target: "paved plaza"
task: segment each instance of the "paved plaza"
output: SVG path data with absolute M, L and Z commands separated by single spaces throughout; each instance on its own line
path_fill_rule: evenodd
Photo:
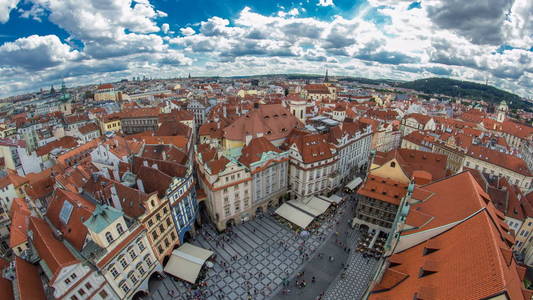
M 354 293 L 363 293 L 368 282 L 366 274 L 372 270 L 376 260 L 367 263 L 359 254 L 348 255 L 342 246 L 353 246 L 358 238 L 358 233 L 349 229 L 347 225 L 352 215 L 351 211 L 352 203 L 338 209 L 334 217 L 324 223 L 309 237 L 303 238 L 269 214 L 262 216 L 250 221 L 234 226 L 232 234 L 218 234 L 211 225 L 205 225 L 192 243 L 198 246 L 215 251 L 216 261 L 213 268 L 208 270 L 205 277 L 206 286 L 202 288 L 203 296 L 197 299 L 219 300 L 224 299 L 232 300 L 239 299 L 295 299 L 296 294 L 301 299 L 314 299 L 323 292 L 328 299 L 357 299 Z M 196 299 L 189 284 L 169 277 L 150 283 L 150 294 L 142 299 Z M 335 287 L 351 289 L 351 297 L 345 298 L 331 289 Z M 337 278 L 348 258 L 350 262 L 345 279 Z M 304 278 L 307 282 L 307 288 L 300 289 L 294 286 L 294 282 Z M 304 270 L 304 276 L 296 278 L 296 274 Z M 357 280 L 353 285 L 347 284 L 352 278 Z M 317 253 L 325 253 L 323 258 L 318 257 Z M 329 262 L 329 256 L 333 256 L 335 261 Z M 310 283 L 313 275 L 316 279 L 315 283 Z M 286 295 L 287 289 L 292 291 Z M 334 298 L 337 294 L 342 298 Z M 176 295 L 171 298 L 170 293 Z

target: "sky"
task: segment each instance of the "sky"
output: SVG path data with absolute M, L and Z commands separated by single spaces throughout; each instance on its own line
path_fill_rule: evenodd
M 5 97 L 65 83 L 69 86 L 107 82 L 138 76 L 169 78 L 191 76 L 224 76 L 293 73 L 324 74 L 326 69 L 333 75 L 409 80 L 435 76 L 485 82 L 526 97 L 533 97 L 533 0 L 423 0 L 419 1 L 387 0 L 306 0 L 299 1 L 187 0 L 0 0 L 0 97 Z

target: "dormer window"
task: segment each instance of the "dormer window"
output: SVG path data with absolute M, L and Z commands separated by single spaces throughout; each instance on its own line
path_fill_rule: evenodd
M 395 168 L 395 162 L 391 162 L 390 165 L 390 167 Z
M 271 133 L 273 132 L 269 130 L 268 132 L 267 130 L 267 135 L 273 134 Z

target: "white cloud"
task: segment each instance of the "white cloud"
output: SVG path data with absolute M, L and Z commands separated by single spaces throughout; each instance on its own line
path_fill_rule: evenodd
M 0 67 L 4 66 L 18 68 L 22 68 L 31 71 L 44 69 L 71 61 L 77 60 L 80 56 L 79 52 L 71 49 L 69 45 L 63 44 L 57 36 L 53 35 L 41 36 L 33 35 L 28 37 L 18 39 L 13 42 L 4 43 L 0 48 Z
M 351 18 L 335 16 L 329 21 L 299 16 L 303 9 L 278 7 L 281 11 L 275 15 L 263 15 L 246 6 L 233 20 L 215 16 L 200 22 L 197 30 L 190 27 L 180 28 L 178 37 L 172 37 L 169 23 L 157 23 L 167 14 L 156 9 L 149 0 L 90 0 L 81 2 L 76 0 L 28 0 L 38 4 L 36 8 L 44 9 L 50 20 L 68 32 L 73 46 L 80 40 L 83 46 L 75 50 L 55 37 L 34 37 L 1 46 L 0 71 L 4 75 L 0 80 L 0 94 L 29 88 L 34 81 L 47 85 L 63 76 L 72 81 L 87 82 L 94 78 L 118 79 L 133 74 L 159 77 L 167 74 L 175 76 L 179 72 L 203 75 L 243 75 L 288 72 L 322 73 L 326 66 L 332 74 L 402 79 L 407 80 L 430 76 L 447 76 L 469 80 L 489 80 L 499 86 L 521 94 L 531 94 L 533 78 L 533 53 L 527 50 L 533 42 L 532 26 L 528 19 L 532 4 L 526 0 L 515 0 L 502 26 L 500 35 L 495 35 L 489 40 L 502 39 L 504 43 L 521 49 L 496 51 L 499 45 L 478 43 L 485 38 L 478 31 L 461 26 L 471 24 L 465 20 L 461 25 L 450 23 L 445 15 L 436 16 L 430 8 L 443 5 L 442 0 L 430 0 L 423 2 L 421 8 L 408 10 L 410 1 L 370 0 L 365 8 L 360 10 Z M 333 0 L 321 0 L 319 4 L 333 6 Z M 387 22 L 376 22 L 371 18 L 377 15 Z M 476 17 L 485 22 L 487 10 L 481 10 L 484 15 Z M 35 17 L 41 14 L 27 12 L 27 17 Z M 37 54 L 46 53 L 41 61 Z M 445 7 L 453 16 L 453 9 Z
M 319 0 L 317 4 L 317 6 L 327 7 L 328 6 L 334 6 L 333 0 Z
M 5 23 L 9 21 L 10 15 L 11 10 L 15 9 L 17 7 L 19 0 L 0 0 L 0 23 Z
M 187 28 L 181 28 L 180 30 L 181 34 L 187 36 L 192 35 L 196 33 L 195 30 L 190 27 L 185 27 Z
M 165 34 L 167 34 L 169 31 L 170 27 L 168 23 L 165 23 L 161 25 L 161 31 Z

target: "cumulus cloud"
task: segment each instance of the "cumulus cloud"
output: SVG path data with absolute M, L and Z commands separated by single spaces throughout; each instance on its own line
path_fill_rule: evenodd
M 533 53 L 529 49 L 533 43 L 531 15 L 533 4 L 527 0 L 473 0 L 457 9 L 457 0 L 425 0 L 418 9 L 408 9 L 412 1 L 371 0 L 351 18 L 336 16 L 328 20 L 300 16 L 304 9 L 280 7 L 281 11 L 273 15 L 264 15 L 245 6 L 235 18 L 230 19 L 214 16 L 190 27 L 179 28 L 180 35 L 174 37 L 169 24 L 159 22 L 167 14 L 154 7 L 150 0 L 93 0 L 89 1 L 65 0 L 27 0 L 33 4 L 29 11 L 19 11 L 26 17 L 36 18 L 44 15 L 70 35 L 64 43 L 56 37 L 33 36 L 0 46 L 0 73 L 14 75 L 0 80 L 0 94 L 6 93 L 6 84 L 13 90 L 22 90 L 30 85 L 17 83 L 31 69 L 31 80 L 45 84 L 67 73 L 67 80 L 85 82 L 95 78 L 117 79 L 128 75 L 175 76 L 180 72 L 207 75 L 233 75 L 302 72 L 322 73 L 326 66 L 333 74 L 361 76 L 373 78 L 385 77 L 409 80 L 427 76 L 447 76 L 469 80 L 489 80 L 498 86 L 523 94 L 530 94 L 533 78 Z M 333 6 L 333 0 L 319 0 L 318 5 Z M 46 54 L 42 61 L 33 58 L 37 52 Z M 499 5 L 492 8 L 487 4 L 496 1 Z M 72 42 L 74 49 L 65 42 Z
M 194 29 L 190 27 L 184 27 L 186 28 L 181 28 L 180 30 L 181 34 L 187 36 L 192 35 L 196 33 Z
M 325 7 L 330 6 L 334 6 L 333 0 L 319 0 L 317 4 L 319 6 Z
M 5 23 L 9 21 L 10 15 L 11 10 L 15 9 L 17 7 L 19 0 L 4 0 L 0 1 L 0 23 Z
M 427 7 L 428 15 L 435 24 L 443 28 L 458 32 L 459 34 L 468 38 L 474 43 L 479 44 L 488 44 L 497 45 L 501 44 L 503 40 L 502 29 L 507 14 L 514 0 L 473 0 L 469 1 L 455 0 L 443 0 L 437 1 L 433 0 L 423 4 Z
M 57 36 L 53 35 L 41 36 L 33 35 L 28 37 L 18 39 L 13 42 L 4 43 L 0 48 L 0 66 L 5 66 L 25 69 L 29 71 L 41 70 L 80 58 L 80 53 L 76 50 L 72 50 L 69 45 L 63 44 Z

